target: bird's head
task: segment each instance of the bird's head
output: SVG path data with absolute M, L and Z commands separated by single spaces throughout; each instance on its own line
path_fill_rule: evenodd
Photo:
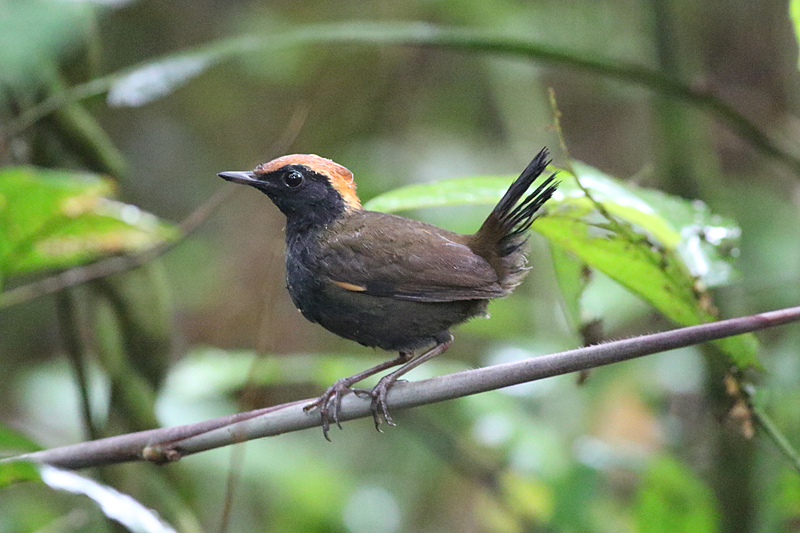
M 252 186 L 266 194 L 287 217 L 288 224 L 325 224 L 341 216 L 349 211 L 361 208 L 352 173 L 346 168 L 328 159 L 309 154 L 294 154 L 280 157 L 257 167 L 252 171 L 220 172 L 219 176 L 231 182 Z

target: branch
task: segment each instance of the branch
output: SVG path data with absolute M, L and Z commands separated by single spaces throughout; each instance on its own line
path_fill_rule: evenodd
M 800 306 L 652 334 L 484 368 L 469 370 L 416 382 L 397 383 L 388 394 L 389 410 L 399 410 L 457 398 L 558 375 L 584 370 L 721 338 L 800 321 Z M 174 461 L 191 454 L 253 439 L 319 426 L 320 418 L 317 410 L 307 414 L 302 407 L 312 400 L 302 400 L 295 402 L 209 420 L 199 423 L 134 433 L 21 455 L 0 461 L 28 460 L 73 469 L 143 460 L 159 463 Z M 369 400 L 350 394 L 343 399 L 340 417 L 342 421 L 371 416 Z
M 24 112 L 5 127 L 4 135 L 10 138 L 18 135 L 44 117 L 69 103 L 108 93 L 121 80 L 132 73 L 152 67 L 161 68 L 172 60 L 194 58 L 204 61 L 208 67 L 246 54 L 261 53 L 272 54 L 277 49 L 308 45 L 329 45 L 356 44 L 378 46 L 423 46 L 472 52 L 521 57 L 547 64 L 557 65 L 643 87 L 708 112 L 757 149 L 785 163 L 796 172 L 800 172 L 800 159 L 783 146 L 789 141 L 778 142 L 731 106 L 708 91 L 691 85 L 654 69 L 627 62 L 588 56 L 540 42 L 473 28 L 452 28 L 420 23 L 366 23 L 339 22 L 326 24 L 299 26 L 276 35 L 263 36 L 255 35 L 216 41 L 141 63 L 52 95 Z M 193 77 L 189 75 L 161 91 L 167 94 Z

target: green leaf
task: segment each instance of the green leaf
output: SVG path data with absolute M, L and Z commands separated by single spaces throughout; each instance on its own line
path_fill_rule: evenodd
M 17 483 L 29 481 L 40 481 L 41 479 L 36 465 L 26 461 L 11 461 L 0 463 L 0 489 L 4 488 Z
M 86 2 L 56 2 L 41 0 L 27 0 L 23 2 L 0 2 L 0 66 L 0 85 L 22 92 L 26 90 L 38 90 L 40 84 L 49 82 L 55 71 L 54 66 L 64 58 L 75 52 L 87 38 L 93 27 L 95 18 L 94 11 Z M 1 102 L 13 93 L 7 90 L 0 94 Z
M 365 209 L 387 212 L 396 212 L 422 208 L 464 205 L 476 205 L 496 203 L 503 195 L 514 178 L 507 176 L 476 176 L 442 180 L 437 182 L 409 185 L 380 195 L 363 204 Z
M 52 269 L 74 267 L 109 255 L 138 252 L 177 237 L 178 233 L 174 227 L 132 205 L 121 203 L 110 198 L 114 188 L 113 182 L 97 175 L 26 167 L 11 167 L 0 170 L 0 278 Z
M 800 0 L 790 0 L 789 5 L 789 12 L 790 18 L 796 39 L 800 45 Z M 800 61 L 798 64 L 798 68 L 800 68 Z
M 573 330 L 578 331 L 584 326 L 585 322 L 581 307 L 581 297 L 589 279 L 588 270 L 585 264 L 574 256 L 560 248 L 552 247 L 551 256 L 560 294 L 563 300 L 563 308 Z
M 36 451 L 42 448 L 37 443 L 20 433 L 0 423 L 0 457 L 9 453 L 20 453 Z
M 711 490 L 689 470 L 671 457 L 658 457 L 651 460 L 638 491 L 635 506 L 636 530 L 641 533 L 654 533 L 683 531 L 697 533 L 712 533 L 719 530 L 719 515 L 716 503 Z
M 800 514 L 800 479 L 796 471 L 785 468 L 778 475 L 774 477 L 776 481 L 771 489 L 770 499 L 771 503 L 776 509 L 777 513 L 785 523 L 789 523 L 797 518 Z
M 107 103 L 113 107 L 138 107 L 165 96 L 189 81 L 217 63 L 217 54 L 210 51 L 168 57 L 147 64 L 121 76 L 113 82 L 107 96 Z
M 585 165 L 575 164 L 583 189 L 569 171 L 559 170 L 560 185 L 557 193 L 547 205 L 545 214 L 534 223 L 533 229 L 545 236 L 552 244 L 569 253 L 585 264 L 604 273 L 651 304 L 667 317 L 680 325 L 692 325 L 717 320 L 707 287 L 727 283 L 734 274 L 732 263 L 740 230 L 732 221 L 712 214 L 706 205 L 699 201 L 689 201 L 624 183 Z M 366 203 L 364 208 L 390 212 L 426 207 L 497 203 L 514 178 L 482 176 L 452 179 L 435 183 L 411 185 L 379 196 Z M 757 357 L 757 343 L 754 335 L 741 335 L 714 342 L 739 367 L 760 367 Z

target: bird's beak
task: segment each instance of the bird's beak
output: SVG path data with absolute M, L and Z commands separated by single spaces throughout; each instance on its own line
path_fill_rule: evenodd
M 258 186 L 261 182 L 257 180 L 253 172 L 245 171 L 227 171 L 218 173 L 218 176 L 228 181 L 235 183 L 254 186 Z

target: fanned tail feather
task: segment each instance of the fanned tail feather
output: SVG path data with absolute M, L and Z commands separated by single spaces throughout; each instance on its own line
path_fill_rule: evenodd
M 526 273 L 526 260 L 523 248 L 527 240 L 525 234 L 546 202 L 551 198 L 558 187 L 554 172 L 521 201 L 520 200 L 537 178 L 543 173 L 550 162 L 547 149 L 543 148 L 508 189 L 476 234 L 472 246 L 475 252 L 487 259 L 494 265 L 500 277 L 500 285 L 508 292 L 518 285 Z

